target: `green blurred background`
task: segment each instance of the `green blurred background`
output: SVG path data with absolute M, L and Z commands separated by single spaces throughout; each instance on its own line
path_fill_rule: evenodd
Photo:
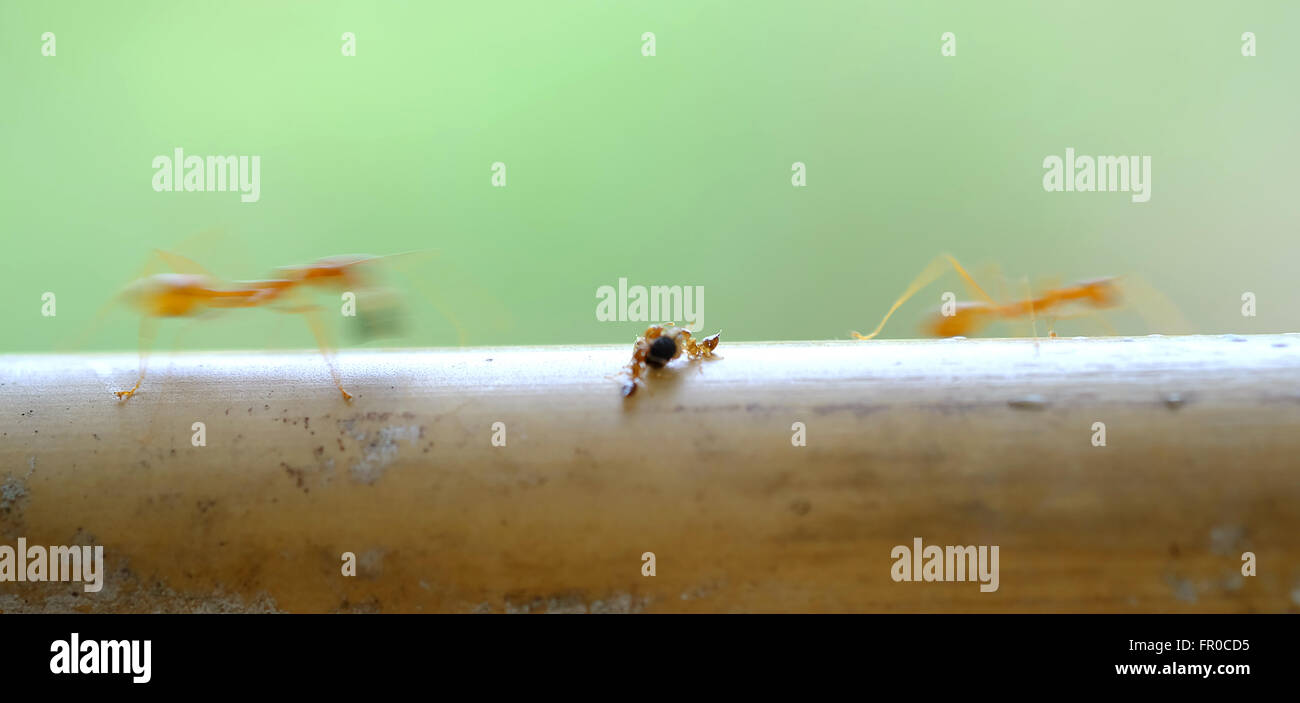
M 705 324 L 731 340 L 826 339 L 870 329 L 913 276 L 940 251 L 972 264 L 995 262 L 1007 276 L 1064 280 L 1137 273 L 1173 300 L 1198 332 L 1274 332 L 1300 329 L 1300 200 L 1297 196 L 1300 2 L 758 2 L 640 1 L 446 3 L 424 2 L 4 2 L 0 3 L 0 237 L 0 305 L 6 322 L 0 352 L 50 351 L 87 328 L 102 305 L 139 270 L 152 247 L 179 248 L 196 232 L 218 227 L 229 236 L 193 254 L 222 276 L 247 279 L 325 255 L 439 248 L 441 256 L 414 273 L 439 291 L 477 345 L 629 342 L 644 323 L 596 321 L 596 289 L 626 276 L 632 284 L 705 286 Z M 234 193 L 154 193 L 152 159 L 179 146 L 189 154 L 256 154 L 261 156 L 261 201 L 244 205 Z M 1121 193 L 1044 193 L 1042 159 L 1070 147 L 1082 154 L 1152 155 L 1152 199 L 1139 205 Z M 307 327 L 263 311 L 243 311 L 188 331 L 181 346 L 203 348 L 313 347 Z M 455 345 L 454 328 L 419 298 L 405 345 Z M 950 276 L 903 311 L 884 337 L 915 337 L 918 317 L 961 286 Z M 79 348 L 135 349 L 136 326 L 122 310 Z M 492 188 L 490 165 L 499 160 L 508 167 L 508 187 Z M 791 187 L 791 163 L 807 163 L 808 187 Z M 1242 292 L 1258 295 L 1258 317 L 1240 316 Z M 1111 323 L 1125 333 L 1146 332 L 1141 321 L 1118 316 Z M 940 34 L 957 34 L 957 56 L 940 56 Z M 1257 33 L 1257 57 L 1241 56 L 1243 31 Z M 44 291 L 57 293 L 57 317 L 41 317 Z M 657 56 L 641 56 L 641 34 L 656 33 Z M 41 56 L 41 34 L 57 36 L 57 57 Z M 356 33 L 357 56 L 341 55 L 343 32 Z M 1061 333 L 1099 333 L 1083 321 Z

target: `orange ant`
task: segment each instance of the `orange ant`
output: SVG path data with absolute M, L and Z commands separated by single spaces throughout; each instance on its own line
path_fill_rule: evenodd
M 877 327 L 867 335 L 851 332 L 854 339 L 867 340 L 876 337 L 896 310 L 921 289 L 932 282 L 950 265 L 983 300 L 957 302 L 949 314 L 942 312 L 931 318 L 924 328 L 930 335 L 941 337 L 967 336 L 982 329 L 998 319 L 1021 319 L 1027 317 L 1036 325 L 1038 315 L 1049 314 L 1055 319 L 1059 310 L 1069 304 L 1075 303 L 1098 309 L 1118 306 L 1121 301 L 1117 277 L 1098 278 L 1048 290 L 1038 297 L 1028 296 L 1023 300 L 1006 304 L 999 304 L 981 288 L 967 271 L 950 255 L 942 255 L 924 269 L 901 296 L 895 301 Z M 1049 325 L 1049 337 L 1056 337 L 1055 333 Z
M 351 287 L 366 288 L 369 284 L 360 275 L 359 267 L 388 257 L 353 255 L 324 258 L 310 264 L 276 269 L 277 279 L 240 281 L 225 286 L 195 263 L 181 256 L 155 249 L 156 255 L 179 273 L 156 274 L 138 280 L 123 290 L 123 297 L 143 313 L 141 321 L 141 359 L 139 375 L 132 389 L 114 392 L 123 401 L 133 396 L 143 383 L 146 373 L 148 349 L 154 337 L 154 323 L 157 318 L 193 316 L 213 310 L 267 306 L 280 301 L 301 287 L 333 285 L 343 288 Z M 306 318 L 334 380 L 345 401 L 353 398 L 344 388 L 332 357 L 332 351 L 316 306 L 298 304 L 280 310 L 286 312 L 303 314 Z
M 721 331 L 697 341 L 688 329 L 667 323 L 666 325 L 653 325 L 647 328 L 642 337 L 638 338 L 634 344 L 632 360 L 625 369 L 627 378 L 622 387 L 622 395 L 626 397 L 631 396 L 644 381 L 644 377 L 648 368 L 661 368 L 685 352 L 690 359 L 695 360 L 711 357 L 719 342 Z

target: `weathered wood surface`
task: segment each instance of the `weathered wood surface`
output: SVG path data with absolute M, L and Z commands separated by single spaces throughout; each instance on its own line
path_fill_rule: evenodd
M 110 394 L 134 381 L 135 355 L 0 356 L 0 544 L 103 544 L 108 574 L 103 591 L 91 594 L 74 584 L 0 583 L 2 611 L 558 611 L 902 611 L 1300 611 L 1300 335 L 1072 340 L 972 340 L 722 344 L 718 361 L 671 365 L 628 401 L 612 377 L 628 359 L 627 347 L 518 348 L 344 353 L 339 368 L 356 401 L 345 405 L 315 353 L 188 353 L 157 357 L 140 395 L 121 405 Z M 933 545 L 999 545 L 999 589 L 983 594 L 976 583 L 898 583 L 891 580 L 891 549 L 918 537 Z M 358 555 L 358 576 L 341 575 L 342 552 Z M 1257 576 L 1241 576 L 1242 553 L 1257 556 Z M 642 553 L 656 554 L 656 576 L 642 576 Z M 792 446 L 795 422 L 806 425 L 807 447 Z M 194 422 L 205 423 L 206 446 L 192 446 Z M 1106 425 L 1106 447 L 1093 446 L 1095 422 Z M 505 423 L 506 446 L 492 445 L 495 422 Z

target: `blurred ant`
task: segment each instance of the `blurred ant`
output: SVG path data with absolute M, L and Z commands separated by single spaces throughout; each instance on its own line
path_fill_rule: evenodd
M 124 402 L 138 391 L 146 375 L 148 353 L 153 341 L 156 318 L 191 317 L 215 310 L 269 306 L 283 300 L 303 287 L 325 287 L 373 289 L 363 271 L 368 265 L 403 254 L 384 256 L 350 255 L 324 258 L 310 264 L 276 269 L 274 279 L 223 283 L 192 261 L 177 254 L 155 249 L 155 255 L 176 272 L 150 275 L 133 282 L 122 291 L 122 298 L 142 312 L 140 331 L 141 355 L 138 379 L 131 389 L 114 392 Z M 335 383 L 345 401 L 350 401 L 353 396 L 344 389 L 333 359 L 333 350 L 316 305 L 295 302 L 275 309 L 279 311 L 303 315 L 315 337 Z
M 867 335 L 851 332 L 854 339 L 867 340 L 876 337 L 896 310 L 921 289 L 932 282 L 950 265 L 983 300 L 957 302 L 951 314 L 938 313 L 926 323 L 924 329 L 930 335 L 940 337 L 969 336 L 999 319 L 1008 320 L 1028 318 L 1036 325 L 1037 317 L 1043 314 L 1057 320 L 1061 308 L 1073 303 L 1096 309 L 1110 308 L 1120 304 L 1121 298 L 1117 277 L 1103 277 L 1048 290 L 1036 297 L 1029 295 L 1023 300 L 1004 304 L 998 303 L 981 288 L 955 258 L 944 254 L 931 263 L 893 304 L 877 327 Z M 1049 337 L 1057 336 L 1049 324 Z
M 647 328 L 642 337 L 638 338 L 634 344 L 632 360 L 625 369 L 627 377 L 622 387 L 622 396 L 628 397 L 635 393 L 637 387 L 643 383 L 647 368 L 662 368 L 685 352 L 690 360 L 695 360 L 712 357 L 720 339 L 721 331 L 697 341 L 688 329 L 674 326 L 670 323 L 664 325 L 653 325 Z

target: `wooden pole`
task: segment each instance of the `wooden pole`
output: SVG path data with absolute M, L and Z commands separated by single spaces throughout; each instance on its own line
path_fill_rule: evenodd
M 1219 337 L 755 343 L 721 343 L 718 360 L 669 365 L 631 399 L 621 399 L 615 377 L 631 350 L 620 346 L 354 352 L 338 358 L 343 381 L 357 400 L 345 404 L 316 353 L 186 353 L 157 356 L 139 395 L 121 405 L 110 394 L 134 382 L 135 355 L 0 356 L 0 544 L 103 545 L 107 576 L 98 594 L 70 584 L 0 582 L 0 611 L 46 611 L 724 612 L 1123 611 L 1300 611 L 1300 335 Z M 895 582 L 895 546 L 912 547 L 917 537 L 926 545 L 998 546 L 998 582 Z M 355 556 L 356 576 L 344 576 L 345 552 Z M 1254 554 L 1255 575 L 1242 575 L 1246 552 Z M 647 551 L 654 554 L 654 576 L 642 575 Z

